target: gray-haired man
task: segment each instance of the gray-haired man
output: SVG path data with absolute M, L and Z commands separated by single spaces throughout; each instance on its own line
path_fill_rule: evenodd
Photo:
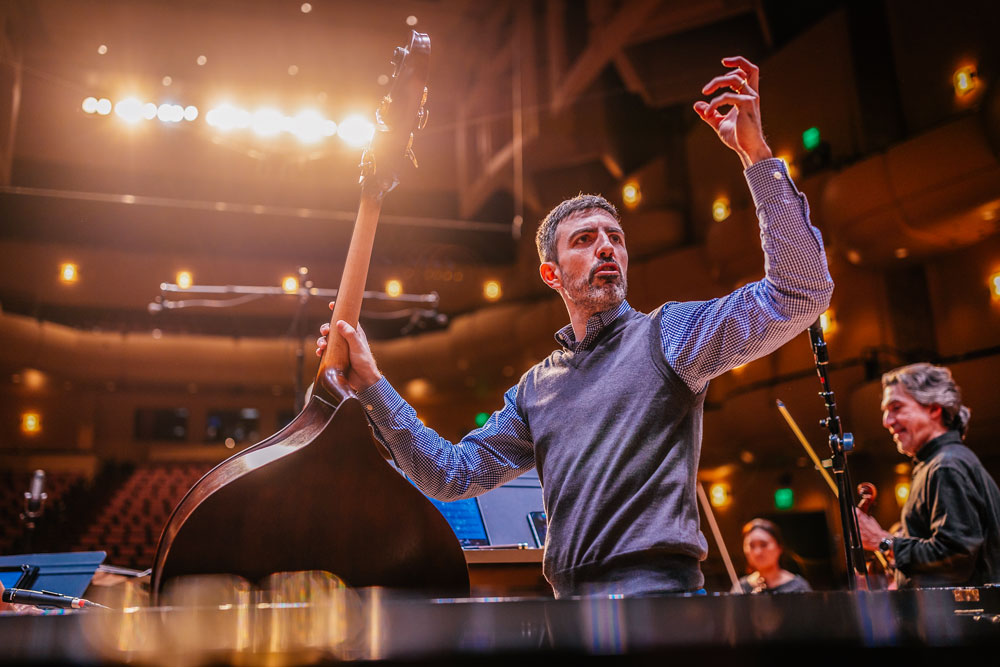
M 1000 491 L 977 457 L 963 442 L 971 412 L 962 404 L 961 393 L 948 368 L 920 363 L 895 369 L 883 375 L 883 424 L 891 433 L 899 451 L 913 459 L 914 465 L 910 492 L 901 514 L 901 534 L 893 535 L 882 529 L 874 518 L 857 512 L 864 549 L 879 550 L 895 562 L 897 586 L 904 587 L 958 586 L 1000 582 Z

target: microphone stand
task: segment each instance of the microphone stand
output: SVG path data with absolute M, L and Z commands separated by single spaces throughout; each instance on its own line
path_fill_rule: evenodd
M 829 382 L 827 371 L 829 360 L 821 326 L 818 320 L 809 327 L 809 334 L 818 376 L 823 390 L 818 393 L 824 400 L 828 416 L 819 422 L 829 430 L 829 442 L 832 454 L 829 460 L 822 463 L 832 471 L 837 485 L 849 585 L 850 590 L 870 590 L 867 574 L 867 568 L 857 520 L 855 513 L 854 487 L 851 482 L 846 459 L 847 453 L 853 449 L 853 434 L 843 432 L 841 421 L 836 409 L 835 397 Z

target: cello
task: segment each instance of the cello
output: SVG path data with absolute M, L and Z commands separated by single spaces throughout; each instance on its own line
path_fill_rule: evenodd
M 468 570 L 458 540 L 441 514 L 419 491 L 381 457 L 362 406 L 345 379 L 349 361 L 346 340 L 332 335 L 330 345 L 321 361 L 311 397 L 301 412 L 283 430 L 216 465 L 187 492 L 168 520 L 159 539 L 152 571 L 151 592 L 154 605 L 168 580 L 184 575 L 234 574 L 255 582 L 275 572 L 317 570 L 332 572 L 352 587 L 381 586 L 442 595 L 467 595 L 469 588 Z M 429 36 L 412 30 L 409 46 L 396 48 L 392 61 L 395 66 L 392 86 L 376 112 L 376 131 L 362 159 L 360 205 L 330 326 L 342 319 L 357 328 L 371 252 L 383 197 L 398 184 L 400 175 L 413 159 L 413 133 L 427 122 L 426 102 L 430 47 Z

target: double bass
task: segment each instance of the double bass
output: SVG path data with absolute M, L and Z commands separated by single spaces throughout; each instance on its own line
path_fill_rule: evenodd
M 160 538 L 153 564 L 151 590 L 155 604 L 167 581 L 183 575 L 236 574 L 254 583 L 275 572 L 318 570 L 334 573 L 351 587 L 380 586 L 445 595 L 467 595 L 469 588 L 468 570 L 459 544 L 447 521 L 421 493 L 380 456 L 363 408 L 345 378 L 349 362 L 346 340 L 332 334 L 330 346 L 321 361 L 311 397 L 300 414 L 281 431 L 220 463 L 190 489 L 170 516 Z M 357 328 L 374 236 L 383 199 L 413 160 L 412 136 L 427 120 L 426 99 L 430 49 L 429 36 L 412 31 L 409 46 L 395 48 L 393 85 L 376 112 L 376 131 L 362 159 L 360 205 L 330 326 L 342 319 Z

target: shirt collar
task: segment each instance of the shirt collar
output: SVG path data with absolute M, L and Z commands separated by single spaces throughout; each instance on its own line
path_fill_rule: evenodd
M 572 324 L 568 324 L 555 333 L 555 339 L 562 346 L 571 351 L 586 349 L 591 346 L 599 333 L 621 315 L 632 310 L 626 299 L 619 304 L 610 309 L 591 316 L 586 323 L 586 332 L 584 338 L 580 341 L 575 340 Z
M 957 430 L 950 430 L 945 433 L 925 443 L 916 453 L 915 457 L 918 462 L 924 462 L 928 460 L 944 447 L 951 444 L 962 444 L 961 436 Z

